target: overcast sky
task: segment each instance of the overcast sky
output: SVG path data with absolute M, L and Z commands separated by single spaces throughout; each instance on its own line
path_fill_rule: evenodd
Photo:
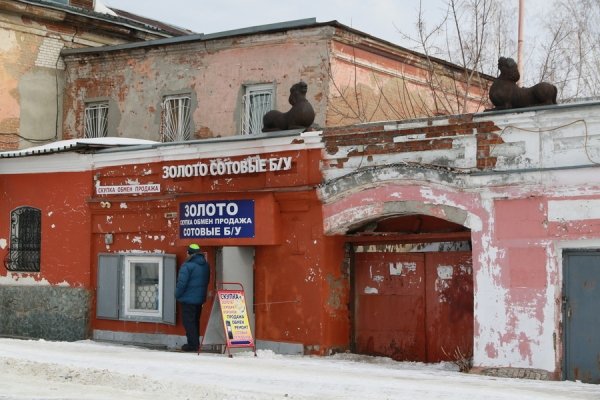
M 210 33 L 314 17 L 319 23 L 334 20 L 371 35 L 412 50 L 423 51 L 401 35 L 399 29 L 415 38 L 419 0 L 306 0 L 302 1 L 246 0 L 218 0 L 214 1 L 196 0 L 97 0 L 109 6 L 191 30 L 197 33 Z M 541 20 L 541 12 L 549 7 L 550 0 L 523 0 L 525 5 L 525 64 L 530 64 L 528 60 L 536 47 L 535 24 Z M 426 25 L 428 30 L 440 22 L 445 14 L 448 0 L 422 0 Z M 505 0 L 508 6 L 514 7 L 515 13 L 514 17 L 516 25 L 519 0 Z M 526 81 L 531 77 L 526 68 L 520 76 Z M 518 50 L 515 48 L 511 53 L 505 55 L 516 59 Z M 514 42 L 517 43 L 517 32 L 514 32 Z
M 369 34 L 406 47 L 411 47 L 398 33 L 397 27 L 408 33 L 414 33 L 419 0 L 306 0 L 302 1 L 246 0 L 220 0 L 216 1 L 180 0 L 100 0 L 107 5 L 192 30 L 198 33 L 211 33 L 240 28 L 314 17 L 321 23 L 334 20 Z M 447 0 L 423 0 L 426 21 L 432 25 L 440 20 L 444 12 Z M 534 16 L 537 11 L 536 4 L 543 4 L 546 0 L 525 0 L 526 16 Z M 516 7 L 519 0 L 506 0 L 514 2 Z
M 309 0 L 300 1 L 270 0 L 223 0 L 213 1 L 183 0 L 102 0 L 106 5 L 136 13 L 140 15 L 163 21 L 201 33 L 210 33 L 252 26 L 315 17 L 319 23 L 333 20 L 397 44 L 400 38 L 394 26 L 414 25 L 418 0 L 323 0 L 319 1 Z M 423 0 L 428 6 L 427 17 L 439 16 L 445 0 Z

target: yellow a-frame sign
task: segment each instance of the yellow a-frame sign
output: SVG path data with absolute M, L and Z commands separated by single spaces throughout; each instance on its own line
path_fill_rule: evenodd
M 245 294 L 242 283 L 223 282 L 218 284 L 217 297 L 213 303 L 213 305 L 205 333 L 202 339 L 200 347 L 204 344 L 224 344 L 231 358 L 230 348 L 243 348 L 245 347 L 252 348 L 256 357 L 256 348 L 254 339 L 252 335 L 245 299 Z M 239 290 L 224 289 L 225 286 L 240 286 Z

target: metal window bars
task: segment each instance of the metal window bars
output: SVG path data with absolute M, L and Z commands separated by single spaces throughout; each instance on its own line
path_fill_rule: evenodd
M 187 96 L 166 96 L 163 101 L 162 106 L 161 142 L 167 142 L 186 141 L 190 139 L 191 133 L 191 97 L 186 95 Z
M 10 246 L 4 261 L 6 269 L 10 271 L 39 272 L 40 268 L 41 238 L 41 210 L 30 207 L 21 207 L 11 211 Z
M 85 130 L 84 134 L 86 138 L 98 138 L 107 136 L 108 108 L 108 103 L 91 103 L 85 107 Z
M 248 86 L 246 94 L 242 98 L 242 108 L 243 110 L 241 122 L 241 134 L 246 135 L 260 133 L 262 132 L 263 124 L 263 116 L 272 109 L 273 99 L 273 88 L 255 90 Z

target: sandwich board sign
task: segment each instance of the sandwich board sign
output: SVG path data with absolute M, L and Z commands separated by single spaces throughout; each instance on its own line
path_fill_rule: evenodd
M 231 358 L 230 348 L 253 348 L 255 356 L 256 354 L 255 343 L 250 326 L 243 287 L 240 283 L 224 283 L 219 284 L 222 288 L 225 285 L 237 285 L 242 289 L 236 290 L 227 290 L 223 289 L 217 290 L 217 297 L 214 301 L 205 334 L 202 339 L 201 348 L 202 344 L 224 344 Z

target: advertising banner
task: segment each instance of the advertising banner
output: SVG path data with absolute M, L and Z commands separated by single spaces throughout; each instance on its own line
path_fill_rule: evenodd
M 243 290 L 218 290 L 217 292 L 221 310 L 221 314 L 226 337 L 226 344 L 228 348 L 243 347 L 254 347 L 254 342 L 248 318 L 244 292 Z
M 219 200 L 215 201 L 208 201 L 186 202 L 180 203 L 179 217 L 180 235 L 180 239 L 199 238 L 209 239 L 220 238 L 253 238 L 255 235 L 255 213 L 254 200 Z

